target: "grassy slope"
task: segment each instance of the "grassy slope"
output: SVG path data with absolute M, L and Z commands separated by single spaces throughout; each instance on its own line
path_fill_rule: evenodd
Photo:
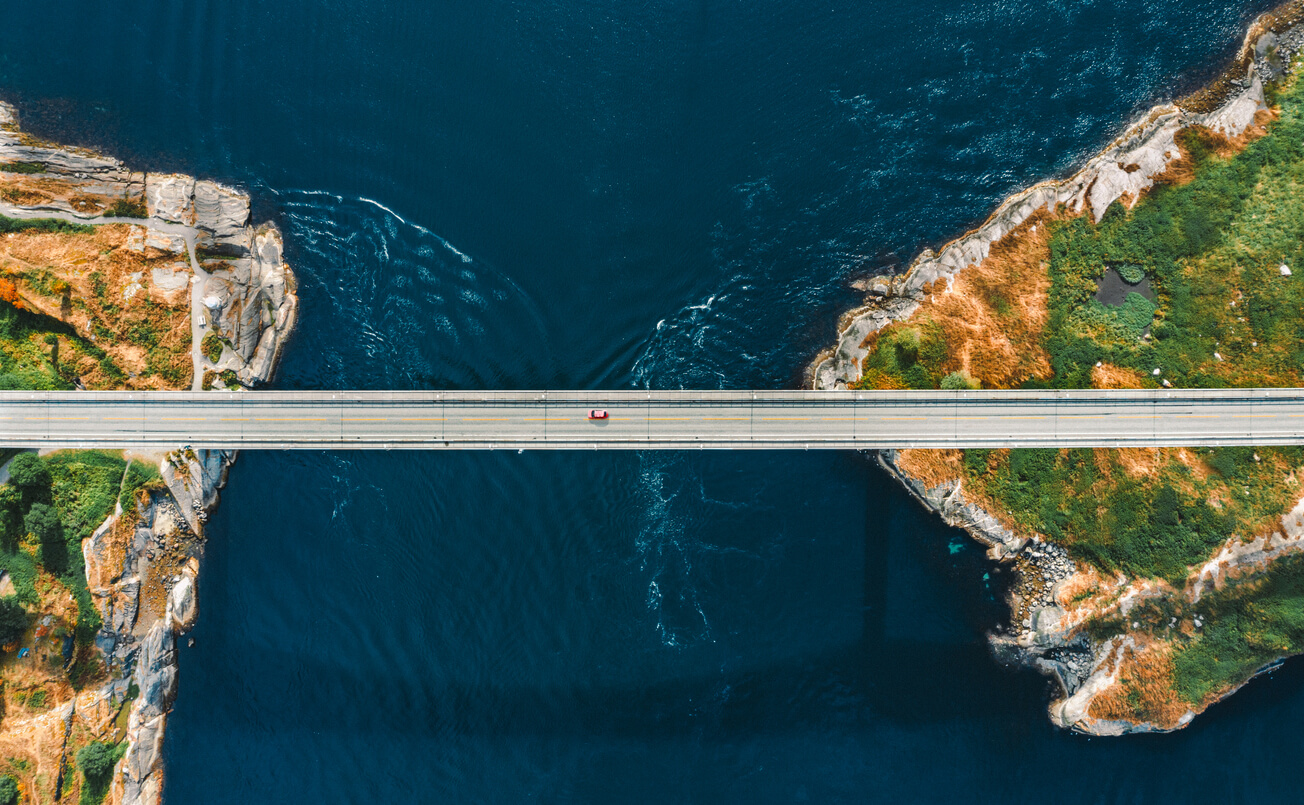
M 1025 309 L 1044 307 L 1048 315 L 1032 346 L 1046 358 L 1040 366 L 1032 359 L 992 385 L 1073 388 L 1101 385 L 1098 362 L 1133 386 L 1157 385 L 1154 368 L 1177 387 L 1304 386 L 1304 92 L 1293 78 L 1270 92 L 1280 113 L 1266 135 L 1243 148 L 1199 129 L 1183 132 L 1185 183 L 1163 184 L 1129 211 L 1117 202 L 1097 225 L 1084 217 L 1046 216 L 1049 239 L 1037 257 L 1050 281 L 1048 292 Z M 1110 572 L 1167 579 L 1180 587 L 1189 567 L 1206 558 L 1230 536 L 1268 532 L 1302 494 L 1296 478 L 1304 476 L 1304 450 L 1297 448 L 1231 448 L 1215 450 L 1112 451 L 1106 450 L 970 451 L 951 460 L 968 493 L 1025 533 L 1038 532 L 1067 547 L 1076 558 Z M 1197 608 L 1209 625 L 1193 634 L 1165 632 L 1162 639 L 1173 641 L 1172 686 L 1185 701 L 1197 704 L 1242 681 L 1268 661 L 1304 651 L 1304 561 L 1278 562 L 1269 575 L 1206 597 Z M 925 305 L 913 320 L 894 325 L 875 338 L 865 364 L 864 387 L 938 388 L 946 376 L 968 366 L 965 339 L 946 327 L 943 304 Z M 1104 307 L 1093 299 L 1099 279 L 1108 267 L 1146 274 L 1157 294 L 1155 306 L 1137 295 L 1121 308 Z M 1024 291 L 1006 286 L 982 302 L 1000 328 Z M 1283 261 L 1294 276 L 1281 276 Z
M 125 508 L 133 507 L 135 490 L 158 479 L 155 468 L 135 461 L 129 466 L 120 453 L 97 451 L 64 451 L 42 459 L 54 481 L 47 497 L 60 516 L 66 543 L 65 549 L 48 554 L 20 534 L 7 535 L 0 550 L 0 568 L 9 572 L 19 599 L 29 606 L 38 606 L 56 580 L 70 592 L 77 603 L 78 617 L 74 629 L 80 643 L 87 644 L 101 623 L 88 591 L 80 543 L 112 513 L 120 498 Z M 52 346 L 55 339 L 62 338 L 75 351 L 97 356 L 114 371 L 111 375 L 122 376 L 103 351 L 54 318 L 0 301 L 0 389 L 72 389 L 70 363 L 57 361 Z M 74 235 L 86 234 L 91 228 L 44 220 L 16 220 L 0 216 L 0 233 L 27 232 Z M 29 500 L 15 514 L 19 524 L 34 500 Z

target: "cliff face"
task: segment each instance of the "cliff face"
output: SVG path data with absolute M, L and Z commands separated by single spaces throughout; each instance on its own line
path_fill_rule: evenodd
M 268 381 L 295 323 L 298 303 L 293 273 L 284 262 L 282 236 L 273 224 L 251 225 L 248 195 L 237 189 L 185 176 L 136 173 L 109 156 L 39 141 L 20 131 L 16 110 L 0 102 L 0 220 L 10 233 L 0 240 L 0 281 L 10 283 L 4 302 L 49 324 L 50 333 L 51 355 L 33 351 L 26 341 L 13 347 L 13 360 L 42 364 L 22 376 L 95 388 L 225 388 L 232 392 Z M 104 624 L 93 639 L 103 661 L 99 679 L 59 706 L 41 744 L 30 742 L 32 763 L 12 771 L 30 802 L 65 799 L 81 779 L 75 770 L 76 748 L 94 740 L 127 747 L 105 801 L 117 803 L 159 803 L 162 790 L 161 752 L 167 718 L 177 689 L 176 641 L 193 625 L 197 613 L 196 586 L 204 544 L 204 528 L 236 454 L 180 448 L 165 455 L 130 455 L 130 461 L 156 464 L 161 480 L 139 488 L 81 544 L 87 588 Z M 0 722 L 0 744 L 7 741 L 5 722 Z M 168 371 L 169 362 L 177 362 L 186 371 Z
M 234 452 L 180 450 L 164 455 L 160 466 L 167 490 L 141 491 L 134 512 L 113 514 L 83 546 L 89 585 L 105 622 L 95 641 L 105 657 L 111 678 L 100 692 L 107 698 L 123 701 L 136 688 L 124 734 L 128 747 L 121 769 L 121 803 L 159 803 L 162 790 L 162 745 L 167 720 L 178 686 L 176 642 L 194 623 L 197 613 L 196 586 L 204 544 L 203 525 L 218 503 L 218 493 L 235 458 Z
M 1051 720 L 1063 727 L 1100 735 L 1177 729 L 1245 683 L 1253 673 L 1303 649 L 1293 631 L 1280 628 L 1300 599 L 1295 586 L 1304 529 L 1304 504 L 1298 488 L 1299 455 L 1265 451 L 1246 453 L 1243 468 L 1227 457 L 1188 451 L 1102 451 L 1050 451 L 1021 471 L 1008 451 L 909 451 L 880 453 L 878 461 L 928 507 L 987 546 L 991 558 L 1015 565 L 1018 579 L 1008 597 L 1012 615 L 1009 631 L 991 638 L 999 659 L 1036 668 L 1059 681 L 1063 693 L 1050 707 Z M 820 390 L 928 382 L 929 371 L 904 372 L 901 354 L 922 365 L 931 340 L 933 384 L 944 374 L 989 387 L 1064 381 L 1086 342 L 1102 356 L 1081 378 L 1098 387 L 1169 385 L 1157 356 L 1174 356 L 1151 345 L 1178 332 L 1174 312 L 1190 295 L 1188 280 L 1206 270 L 1229 278 L 1219 314 L 1198 324 L 1209 340 L 1207 356 L 1192 347 L 1174 380 L 1196 386 L 1204 379 L 1238 386 L 1277 376 L 1297 386 L 1293 364 L 1272 359 L 1275 350 L 1294 350 L 1294 338 L 1255 334 L 1278 322 L 1242 288 L 1292 276 L 1280 249 L 1300 243 L 1277 239 L 1268 255 L 1241 220 L 1271 229 L 1250 212 L 1228 213 L 1223 243 L 1242 237 L 1252 244 L 1227 257 L 1191 248 L 1176 262 L 1108 240 L 1094 274 L 1136 266 L 1159 284 L 1154 325 L 1129 332 L 1115 312 L 1066 292 L 1063 249 L 1075 249 L 1065 232 L 1095 232 L 1105 218 L 1128 219 L 1155 190 L 1193 182 L 1195 168 L 1233 173 L 1235 155 L 1272 131 L 1282 113 L 1272 100 L 1294 81 L 1292 64 L 1304 45 L 1300 3 L 1290 3 L 1256 21 L 1228 72 L 1205 91 L 1151 110 L 1068 179 L 1038 184 L 1005 200 L 983 225 L 939 249 L 922 253 L 902 276 L 874 282 L 865 305 L 842 318 L 837 345 L 810 367 L 811 384 Z M 1157 489 L 1138 516 L 1153 520 L 1158 531 L 1200 537 L 1149 570 L 1099 530 L 1122 524 L 1121 488 Z M 1276 210 L 1272 194 L 1294 194 L 1293 174 L 1255 173 L 1240 195 Z M 1149 360 L 1142 370 L 1111 364 L 1108 355 Z M 1213 645 L 1240 663 L 1240 670 L 1220 667 Z M 1244 349 L 1247 371 L 1237 375 L 1233 350 Z M 1089 507 L 1059 505 L 1075 495 L 1098 502 Z M 1071 326 L 1076 340 L 1047 346 Z M 1013 501 L 1043 509 L 1036 515 L 1015 510 Z M 1192 148 L 1209 150 L 1197 167 Z M 1160 541 L 1136 550 L 1166 551 Z M 1061 489 L 1036 479 L 1052 474 Z M 1097 518 L 1085 525 L 1073 517 Z

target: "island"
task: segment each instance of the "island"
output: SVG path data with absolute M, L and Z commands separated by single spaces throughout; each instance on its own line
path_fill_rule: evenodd
M 1232 63 L 1212 84 L 1172 104 L 1157 105 L 1069 178 L 1037 184 L 1010 197 L 978 228 L 935 251 L 925 250 L 903 274 L 875 281 L 862 307 L 843 317 L 837 346 L 816 360 L 810 382 L 820 389 L 975 389 L 1304 387 L 1304 87 L 1299 78 L 1304 3 L 1290 2 L 1256 19 Z M 988 546 L 991 558 L 1013 565 L 1009 628 L 990 638 L 999 660 L 1040 670 L 1057 680 L 1062 693 L 1049 707 L 1054 724 L 1095 735 L 1176 730 L 1257 675 L 1304 651 L 1304 446 L 1208 449 L 1088 449 L 904 450 L 881 454 L 878 461 L 928 507 Z
M 177 688 L 176 641 L 193 623 L 205 527 L 235 454 L 177 447 L 163 454 L 99 450 L 0 451 L 0 803 L 158 803 L 162 792 L 161 752 L 166 720 Z M 235 393 L 268 382 L 297 317 L 294 275 L 283 259 L 282 237 L 274 225 L 251 226 L 249 196 L 238 189 L 181 175 L 141 173 L 95 151 L 46 143 L 22 131 L 16 109 L 0 102 L 0 389 L 173 389 Z

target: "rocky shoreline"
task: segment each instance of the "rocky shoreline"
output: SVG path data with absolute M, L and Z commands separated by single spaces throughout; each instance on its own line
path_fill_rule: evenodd
M 130 225 L 127 247 L 161 260 L 172 254 L 178 261 L 169 275 L 140 277 L 142 287 L 161 287 L 174 294 L 184 289 L 191 303 L 193 389 L 213 387 L 232 393 L 270 380 L 299 312 L 294 275 L 284 260 L 282 237 L 274 224 L 251 225 L 249 195 L 240 190 L 178 174 L 147 174 L 130 171 L 120 161 L 83 149 L 44 143 L 21 132 L 14 108 L 0 102 L 0 171 L 11 168 L 9 193 L 0 202 L 0 214 L 20 218 L 52 218 L 74 223 Z M 180 446 L 165 455 L 128 453 L 131 460 L 157 463 L 165 488 L 142 489 L 127 512 L 122 505 L 82 544 L 88 587 L 104 622 L 94 641 L 102 653 L 110 678 L 96 690 L 85 690 L 57 713 L 64 733 L 60 779 L 67 764 L 67 735 L 79 724 L 94 734 L 110 734 L 128 707 L 124 736 L 128 748 L 105 801 L 133 805 L 160 803 L 163 789 L 162 742 L 178 682 L 176 642 L 193 626 L 197 614 L 196 587 L 203 552 L 205 523 L 219 503 L 219 491 L 236 456 L 233 452 L 195 450 Z M 217 334 L 222 353 L 215 358 L 202 353 L 200 341 L 206 334 Z
M 872 281 L 864 304 L 841 317 L 836 346 L 818 356 L 806 373 L 809 386 L 821 390 L 846 389 L 859 379 L 870 336 L 890 324 L 911 318 L 929 293 L 949 291 L 958 273 L 984 262 L 995 245 L 1038 214 L 1065 210 L 1071 215 L 1089 215 L 1097 221 L 1116 200 L 1131 208 L 1182 156 L 1175 137 L 1184 127 L 1203 126 L 1231 139 L 1243 135 L 1266 110 L 1264 85 L 1287 72 L 1294 57 L 1304 49 L 1304 3 L 1290 2 L 1262 16 L 1250 26 L 1240 50 L 1225 73 L 1207 87 L 1178 102 L 1153 107 L 1068 179 L 1038 183 L 1007 198 L 982 225 L 936 250 L 925 249 L 902 275 Z M 1189 710 L 1170 726 L 1096 718 L 1087 712 L 1095 696 L 1116 683 L 1126 654 L 1135 649 L 1128 634 L 1096 642 L 1081 628 L 1088 617 L 1106 611 L 1126 617 L 1136 602 L 1156 593 L 1145 581 L 1101 578 L 1095 570 L 1078 567 L 1064 549 L 1035 535 L 1018 535 L 967 498 L 959 480 L 930 485 L 904 467 L 897 451 L 878 452 L 877 462 L 924 506 L 987 547 L 990 558 L 1014 565 L 1018 578 L 1008 597 L 1012 617 L 1007 631 L 989 637 L 995 654 L 1002 662 L 1033 668 L 1056 680 L 1062 692 L 1049 707 L 1050 719 L 1060 727 L 1095 735 L 1166 731 L 1187 726 L 1197 713 Z M 1199 572 L 1213 580 L 1244 568 L 1262 567 L 1277 556 L 1304 548 L 1298 542 L 1304 500 L 1282 521 L 1282 530 L 1243 546 L 1234 539 Z M 1087 588 L 1099 590 L 1070 614 L 1065 608 L 1066 587 Z M 1194 604 L 1202 589 L 1197 581 Z M 1219 697 L 1230 696 L 1245 683 Z

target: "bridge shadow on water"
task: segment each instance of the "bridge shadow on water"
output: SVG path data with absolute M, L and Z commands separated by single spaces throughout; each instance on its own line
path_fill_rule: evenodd
M 195 661 L 222 669 L 221 684 L 258 687 L 258 723 L 312 732 L 502 735 L 506 734 L 597 735 L 650 738 L 711 733 L 719 738 L 803 730 L 831 723 L 853 731 L 857 725 L 879 720 L 917 727 L 922 723 L 967 719 L 1006 719 L 1012 711 L 1043 708 L 1048 685 L 1038 676 L 1001 667 L 993 658 L 983 635 L 1003 618 L 999 574 L 962 532 L 946 527 L 875 469 L 863 470 L 868 508 L 863 556 L 863 621 L 859 638 L 762 661 L 727 662 L 724 668 L 701 669 L 700 663 L 664 666 L 645 677 L 621 682 L 531 684 L 530 668 L 461 681 L 388 666 L 383 658 L 337 655 L 325 658 L 319 651 L 259 646 L 256 659 L 226 660 L 251 650 L 242 644 L 240 628 L 226 621 L 230 608 L 216 579 L 240 572 L 228 550 L 212 542 L 200 586 L 205 611 L 195 634 L 199 646 L 182 650 L 182 698 L 186 698 L 189 654 L 200 651 Z M 373 701 L 384 706 L 336 708 L 329 703 L 343 699 Z M 238 679 L 239 668 L 257 668 L 258 679 Z
M 230 549 L 220 524 L 211 539 L 200 591 L 202 610 L 194 647 L 182 647 L 180 694 L 166 749 L 174 795 L 181 796 L 206 777 L 192 767 L 214 753 L 222 764 L 241 768 L 250 753 L 282 751 L 290 765 L 374 750 L 376 769 L 322 772 L 335 785 L 383 774 L 410 774 L 417 788 L 514 772 L 513 791 L 526 792 L 548 779 L 588 788 L 588 801 L 653 801 L 690 783 L 704 767 L 722 764 L 753 775 L 739 790 L 714 789 L 722 801 L 790 801 L 794 785 L 809 785 L 817 801 L 860 801 L 871 787 L 883 801 L 949 801 L 959 792 L 979 788 L 1014 802 L 1053 789 L 1072 802 L 1127 801 L 1179 792 L 1217 794 L 1232 802 L 1254 787 L 1253 780 L 1217 774 L 1212 757 L 1287 764 L 1292 720 L 1304 716 L 1304 669 L 1294 662 L 1217 706 L 1181 734 L 1093 740 L 1052 728 L 1045 715 L 1052 684 L 1031 671 L 1002 668 L 991 655 L 984 635 L 1005 617 L 1001 575 L 963 533 L 943 525 L 876 469 L 851 456 L 834 469 L 855 473 L 854 489 L 864 490 L 858 618 L 790 652 L 757 649 L 739 637 L 718 653 L 715 645 L 648 651 L 603 645 L 607 632 L 577 642 L 575 662 L 559 664 L 538 646 L 465 661 L 422 644 L 426 619 L 450 616 L 447 610 L 413 612 L 379 627 L 398 634 L 400 656 L 384 656 L 343 636 L 349 623 L 322 628 L 309 617 L 307 632 L 246 632 L 267 614 L 233 589 L 250 573 L 247 558 Z M 441 579 L 453 585 L 461 561 L 449 555 Z M 310 610 L 347 589 L 304 604 Z M 721 614 L 715 628 L 732 636 Z M 434 667 L 440 656 L 456 667 Z

